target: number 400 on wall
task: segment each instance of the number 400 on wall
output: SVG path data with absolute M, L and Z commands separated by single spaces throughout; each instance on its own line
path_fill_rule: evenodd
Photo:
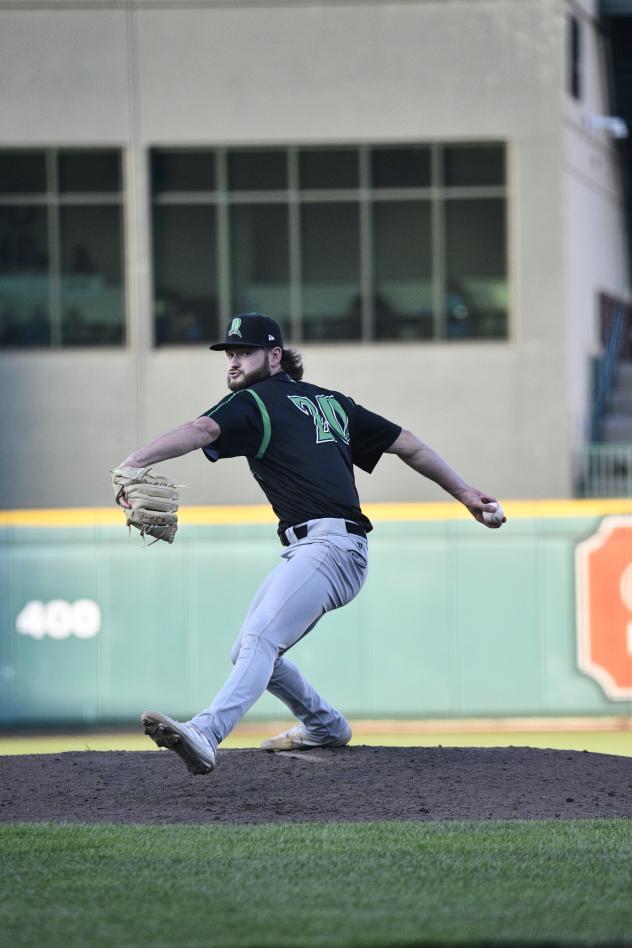
M 54 639 L 65 639 L 73 635 L 81 639 L 88 639 L 97 635 L 101 628 L 101 611 L 99 605 L 92 599 L 79 599 L 73 602 L 60 599 L 56 599 L 45 603 L 38 600 L 27 602 L 16 618 L 16 629 L 18 633 L 38 639 L 48 636 Z

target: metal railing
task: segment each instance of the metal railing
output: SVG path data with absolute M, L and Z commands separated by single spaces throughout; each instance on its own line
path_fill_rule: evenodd
M 579 485 L 578 494 L 583 497 L 623 497 L 632 496 L 632 444 L 592 444 L 585 446 L 580 461 Z

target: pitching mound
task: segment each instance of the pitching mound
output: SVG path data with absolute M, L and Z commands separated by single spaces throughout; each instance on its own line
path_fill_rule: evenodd
M 403 748 L 354 746 L 350 748 L 276 754 L 255 750 L 220 750 L 217 769 L 210 776 L 192 776 L 172 752 L 82 752 L 4 757 L 1 762 L 0 822 L 27 821 L 173 823 L 231 823 L 400 820 L 458 820 L 632 817 L 632 758 L 581 752 L 516 748 Z

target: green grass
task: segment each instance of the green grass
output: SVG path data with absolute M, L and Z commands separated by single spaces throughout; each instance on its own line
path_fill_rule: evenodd
M 535 730 L 531 732 L 516 731 L 450 733 L 441 732 L 359 733 L 351 743 L 378 746 L 464 746 L 491 747 L 524 746 L 588 751 L 626 756 L 632 756 L 632 731 L 581 731 L 539 732 Z M 136 733 L 89 733 L 50 735 L 25 735 L 0 737 L 0 755 L 13 754 L 57 753 L 81 750 L 151 750 L 157 748 L 139 729 Z M 258 747 L 261 741 L 290 724 L 286 723 L 266 728 L 262 726 L 261 732 L 240 734 L 238 730 L 230 735 L 222 746 L 226 748 Z
M 0 942 L 8 946 L 62 946 L 196 948 L 203 946 L 355 946 L 484 943 L 595 945 L 602 944 L 632 945 L 632 821 L 541 822 L 313 824 L 236 827 L 153 827 L 106 825 L 5 825 L 0 828 L 0 860 L 3 898 L 0 904 Z

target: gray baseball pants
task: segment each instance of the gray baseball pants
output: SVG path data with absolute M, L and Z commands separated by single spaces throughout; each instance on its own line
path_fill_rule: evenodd
M 342 714 L 318 694 L 284 653 L 312 629 L 324 614 L 350 602 L 361 589 L 367 574 L 367 539 L 346 532 L 345 520 L 325 518 L 307 522 L 309 534 L 302 540 L 295 539 L 292 527 L 285 532 L 290 544 L 281 555 L 283 560 L 266 578 L 254 598 L 231 653 L 234 668 L 210 706 L 190 720 L 217 747 L 266 689 L 280 699 L 305 726 L 319 738 L 343 741 L 348 733 L 348 726 Z

